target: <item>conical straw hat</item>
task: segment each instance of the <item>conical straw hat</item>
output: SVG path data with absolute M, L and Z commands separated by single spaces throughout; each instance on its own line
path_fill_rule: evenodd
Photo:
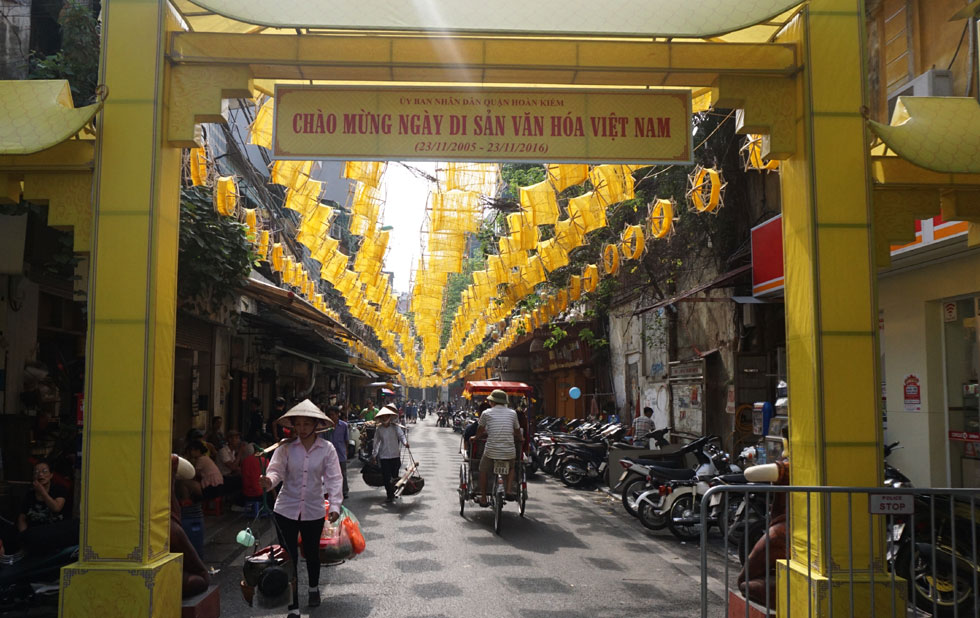
M 375 420 L 388 415 L 397 417 L 398 415 L 397 411 L 389 404 L 383 407 L 375 416 Z
M 307 417 L 316 420 L 319 426 L 327 427 L 333 425 L 332 421 L 314 404 L 308 398 L 290 408 L 285 414 L 278 418 L 276 422 L 287 427 L 292 427 L 292 418 L 299 417 Z

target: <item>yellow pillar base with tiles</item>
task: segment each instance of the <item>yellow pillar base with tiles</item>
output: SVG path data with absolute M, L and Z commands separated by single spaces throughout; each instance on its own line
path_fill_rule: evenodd
M 81 495 L 81 537 L 79 562 L 62 569 L 59 615 L 64 618 L 169 617 L 180 615 L 182 555 L 170 553 L 171 436 L 179 208 L 180 151 L 166 142 L 168 69 L 163 50 L 168 32 L 176 27 L 167 3 L 154 0 L 114 0 L 103 3 L 100 81 L 109 89 L 97 126 L 89 303 Z
M 811 0 L 777 38 L 779 42 L 798 44 L 804 70 L 794 78 L 797 90 L 797 152 L 781 164 L 790 419 L 790 462 L 792 485 L 879 487 L 883 465 L 878 359 L 875 249 L 872 222 L 867 128 L 861 112 L 866 103 L 865 78 L 864 3 L 860 0 Z M 780 616 L 888 616 L 905 614 L 904 592 L 891 595 L 891 578 L 883 567 L 884 533 L 882 520 L 869 514 L 866 497 L 795 494 L 789 501 L 789 559 L 779 565 L 777 581 Z

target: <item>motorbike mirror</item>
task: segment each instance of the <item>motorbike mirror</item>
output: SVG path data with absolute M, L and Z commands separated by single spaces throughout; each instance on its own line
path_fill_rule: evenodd
M 744 473 L 746 480 L 750 482 L 776 482 L 779 477 L 779 469 L 777 464 L 760 464 L 746 469 Z

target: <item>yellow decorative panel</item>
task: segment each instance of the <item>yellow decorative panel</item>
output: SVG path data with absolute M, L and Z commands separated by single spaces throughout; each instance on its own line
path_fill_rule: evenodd
M 864 147 L 863 130 L 864 120 L 859 116 L 847 117 L 821 117 L 814 119 L 814 154 L 826 167 L 828 173 L 817 181 L 816 190 L 820 204 L 817 214 L 817 220 L 824 223 L 868 224 L 867 189 L 863 167 L 855 164 L 853 160 L 841 153 L 859 151 Z

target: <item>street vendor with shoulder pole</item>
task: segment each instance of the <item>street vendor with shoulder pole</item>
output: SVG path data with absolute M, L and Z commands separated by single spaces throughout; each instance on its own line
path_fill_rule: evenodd
M 401 426 L 393 422 L 398 416 L 394 404 L 386 404 L 375 417 L 379 424 L 376 428 L 372 456 L 372 460 L 380 464 L 386 491 L 386 502 L 391 504 L 395 499 L 395 484 L 399 477 L 399 471 L 401 466 L 400 451 L 401 444 L 409 448 L 408 440 Z
M 317 607 L 320 603 L 320 594 L 318 585 L 320 568 L 319 553 L 319 541 L 324 525 L 325 512 L 324 495 L 329 499 L 329 520 L 334 523 L 339 517 L 343 497 L 342 486 L 343 478 L 335 448 L 329 441 L 317 438 L 317 429 L 332 426 L 330 419 L 309 400 L 304 400 L 279 417 L 276 422 L 292 430 L 295 439 L 282 443 L 274 452 L 265 475 L 259 479 L 263 489 L 268 491 L 281 482 L 282 486 L 274 507 L 275 520 L 280 542 L 288 553 L 294 566 L 298 564 L 297 537 L 301 534 L 309 579 L 308 607 Z M 299 617 L 298 586 L 294 579 L 292 599 L 289 609 L 289 617 Z

